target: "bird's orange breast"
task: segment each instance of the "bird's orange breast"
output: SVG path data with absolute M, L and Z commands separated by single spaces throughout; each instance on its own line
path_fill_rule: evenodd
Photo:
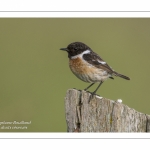
M 81 74 L 88 74 L 89 72 L 93 72 L 94 71 L 94 67 L 93 67 L 79 57 L 78 58 L 72 59 L 69 60 L 69 64 L 70 68 L 71 69 L 73 73 L 78 74 L 76 73 Z
M 72 59 L 69 60 L 69 65 L 72 72 L 80 79 L 86 82 L 97 82 L 106 80 L 109 76 L 109 74 L 105 71 L 101 69 L 95 67 L 84 60 L 83 60 L 79 57 Z

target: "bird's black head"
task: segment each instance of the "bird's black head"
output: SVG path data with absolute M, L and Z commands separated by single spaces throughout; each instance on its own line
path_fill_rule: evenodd
M 82 53 L 83 52 L 87 50 L 91 50 L 92 49 L 85 44 L 81 42 L 75 42 L 70 44 L 66 47 L 68 48 L 62 48 L 59 50 L 63 50 L 68 52 L 68 57 L 71 58 L 73 56 L 75 56 Z

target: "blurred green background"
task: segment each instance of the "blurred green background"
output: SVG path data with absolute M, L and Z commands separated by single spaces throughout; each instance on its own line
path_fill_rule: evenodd
M 0 129 L 0 132 L 66 132 L 66 127 L 64 103 L 64 98 L 68 88 L 85 89 L 89 84 L 77 79 L 71 72 L 68 65 L 68 60 L 67 53 L 59 50 L 60 48 L 65 47 L 71 42 L 80 41 L 85 43 L 97 53 L 116 71 L 130 77 L 130 81 L 124 80 L 118 77 L 113 80 L 107 80 L 98 91 L 97 94 L 113 100 L 122 99 L 123 103 L 134 109 L 143 113 L 150 114 L 150 93 L 149 89 L 150 83 L 149 79 L 150 71 L 150 19 L 146 18 L 1 18 L 0 21 L 0 89 L 0 122 L 23 121 L 31 121 L 31 125 L 27 125 L 28 129 L 16 130 Z M 99 84 L 95 84 L 89 91 L 93 91 Z

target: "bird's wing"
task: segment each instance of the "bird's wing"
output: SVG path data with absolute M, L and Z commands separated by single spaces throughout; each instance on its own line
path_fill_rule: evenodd
M 90 52 L 92 53 L 86 54 L 83 55 L 83 59 L 85 60 L 90 64 L 96 67 L 104 70 L 111 74 L 114 72 L 112 69 L 102 58 L 92 51 Z

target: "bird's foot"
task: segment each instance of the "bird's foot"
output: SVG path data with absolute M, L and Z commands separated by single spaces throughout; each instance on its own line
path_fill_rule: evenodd
M 91 93 L 91 95 L 89 97 L 89 103 L 96 95 L 96 93 L 95 92 Z

